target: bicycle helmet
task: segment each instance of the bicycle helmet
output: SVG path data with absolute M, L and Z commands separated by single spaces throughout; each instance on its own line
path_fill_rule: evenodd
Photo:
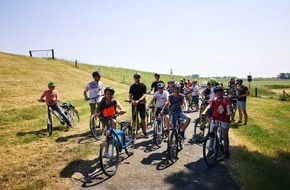
M 114 88 L 110 87 L 106 87 L 104 91 L 104 95 L 107 91 L 110 91 L 113 95 L 115 92 Z
M 174 83 L 173 84 L 173 88 L 176 88 L 181 89 L 181 85 L 177 82 L 176 82 Z
M 160 77 L 160 74 L 156 73 L 155 72 L 154 77 Z
M 158 83 L 157 84 L 157 88 L 164 88 L 164 83 L 160 82 Z
M 210 78 L 208 81 L 209 84 L 214 85 L 216 82 L 215 78 Z
M 54 82 L 49 82 L 48 85 L 48 87 L 52 86 L 55 87 L 56 86 Z
M 92 74 L 93 77 L 97 76 L 100 77 L 101 75 L 99 71 L 94 71 Z
M 133 76 L 135 78 L 140 78 L 141 76 L 141 74 L 137 72 L 135 72 Z
M 214 87 L 214 93 L 219 92 L 224 92 L 224 88 L 220 85 L 216 85 L 218 86 Z

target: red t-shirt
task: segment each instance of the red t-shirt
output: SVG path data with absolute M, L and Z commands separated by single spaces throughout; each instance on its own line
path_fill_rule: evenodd
M 230 116 L 227 116 L 227 111 L 226 107 L 230 105 L 230 101 L 229 98 L 224 96 L 223 98 L 219 100 L 215 97 L 214 99 L 210 101 L 210 106 L 213 107 L 214 110 L 213 115 L 215 117 L 215 121 L 216 120 L 224 122 L 230 122 Z

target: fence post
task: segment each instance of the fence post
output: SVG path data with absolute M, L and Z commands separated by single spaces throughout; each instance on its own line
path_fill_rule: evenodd
M 77 60 L 75 60 L 75 66 L 77 69 Z
M 257 96 L 258 91 L 256 87 L 255 89 L 255 97 L 257 97 Z
M 52 59 L 54 59 L 54 49 L 52 49 Z

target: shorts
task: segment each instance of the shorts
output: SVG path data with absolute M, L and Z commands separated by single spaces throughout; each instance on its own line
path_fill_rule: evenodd
M 192 96 L 192 99 L 195 105 L 196 103 L 196 106 L 199 102 L 199 96 Z
M 137 107 L 137 111 L 139 114 L 141 119 L 145 119 L 146 115 L 146 104 L 138 104 Z M 132 105 L 132 118 L 134 118 L 134 107 L 136 107 Z
M 237 106 L 238 110 L 245 111 L 246 111 L 246 101 L 237 101 Z
M 221 127 L 224 129 L 229 129 L 230 127 L 230 123 L 216 120 L 215 122 L 221 123 Z M 211 127 L 213 124 L 213 120 L 211 120 Z
M 163 108 L 156 108 L 155 115 L 155 117 L 157 117 Z M 169 108 L 165 108 L 163 111 L 163 115 L 168 115 L 169 113 Z

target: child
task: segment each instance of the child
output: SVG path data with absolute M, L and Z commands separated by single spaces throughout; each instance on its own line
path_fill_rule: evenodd
M 70 128 L 71 126 L 72 128 L 71 122 L 68 118 L 64 113 L 63 111 L 58 104 L 59 100 L 60 102 L 59 96 L 57 90 L 55 90 L 55 86 L 56 86 L 54 82 L 49 82 L 48 85 L 48 90 L 45 90 L 41 96 L 39 100 L 40 101 L 45 101 L 47 105 L 49 107 L 51 107 L 51 109 L 56 111 L 62 116 L 64 120 Z M 45 100 L 44 99 L 45 96 Z

